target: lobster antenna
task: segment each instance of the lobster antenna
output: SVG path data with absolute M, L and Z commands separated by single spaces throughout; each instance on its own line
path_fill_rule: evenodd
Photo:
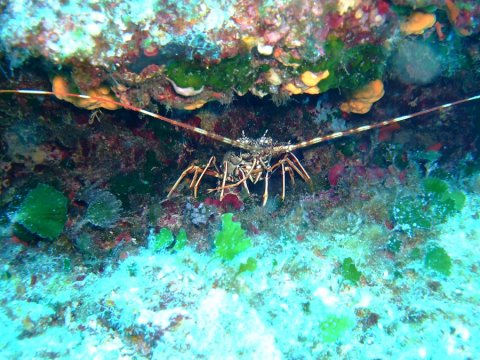
M 94 96 L 85 95 L 81 94 L 65 93 L 64 92 L 58 93 L 51 91 L 20 89 L 16 89 L 14 90 L 0 90 L 0 94 L 5 93 L 34 95 L 55 96 L 60 95 L 64 97 L 72 97 L 93 100 L 117 105 L 128 110 L 131 110 L 168 123 L 174 126 L 182 128 L 188 131 L 194 132 L 206 137 L 249 151 L 255 150 L 256 148 L 250 145 L 222 136 L 188 124 L 145 110 L 135 106 L 125 104 L 111 99 Z
M 480 95 L 476 95 L 471 97 L 448 103 L 423 110 L 407 115 L 402 116 L 379 122 L 369 125 L 362 126 L 339 132 L 334 133 L 304 141 L 297 144 L 281 146 L 277 146 L 273 148 L 273 152 L 289 152 L 317 144 L 334 139 L 351 135 L 390 125 L 427 114 L 468 102 L 478 100 L 480 99 Z

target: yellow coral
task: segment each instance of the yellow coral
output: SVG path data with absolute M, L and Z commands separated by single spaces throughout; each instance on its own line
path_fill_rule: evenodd
M 257 45 L 258 41 L 258 39 L 257 37 L 249 36 L 245 36 L 241 38 L 241 40 L 246 48 L 249 50 L 250 50 Z
M 337 4 L 337 9 L 340 15 L 344 15 L 346 13 L 351 9 L 355 9 L 361 2 L 360 0 L 339 0 Z
M 293 83 L 289 83 L 283 86 L 284 90 L 285 90 L 291 94 L 296 95 L 300 94 L 304 91 L 302 89 L 298 87 L 294 84 Z
M 185 105 L 184 108 L 186 110 L 194 110 L 202 107 L 206 102 L 205 100 L 200 99 L 190 104 Z
M 418 35 L 423 34 L 425 30 L 433 26 L 436 22 L 436 18 L 434 14 L 419 12 L 414 12 L 407 20 L 407 21 L 401 24 L 400 27 L 401 32 L 406 35 Z
M 349 113 L 364 114 L 368 112 L 371 109 L 372 103 L 365 102 L 353 99 L 351 99 L 346 102 L 342 103 L 340 106 L 341 111 Z
M 381 80 L 377 79 L 377 80 L 372 81 L 362 88 L 358 90 L 354 93 L 353 98 L 359 100 L 372 103 L 378 101 L 384 94 L 384 86 Z
M 110 110 L 115 110 L 121 107 L 120 105 L 112 103 L 111 101 L 116 101 L 114 96 L 107 87 L 101 87 L 89 90 L 86 95 L 96 98 L 94 99 L 89 99 L 67 96 L 66 94 L 71 92 L 68 82 L 64 77 L 57 75 L 52 82 L 52 90 L 57 98 L 69 102 L 78 107 L 92 110 L 99 108 L 104 108 Z
M 313 87 L 317 85 L 320 81 L 326 79 L 330 74 L 328 70 L 327 70 L 320 72 L 316 73 L 309 71 L 305 71 L 305 72 L 301 74 L 300 78 L 303 83 L 307 86 L 309 87 Z
M 310 87 L 303 91 L 306 94 L 315 95 L 320 94 L 320 90 L 317 86 L 314 86 Z
M 367 113 L 371 108 L 372 104 L 382 98 L 384 94 L 384 86 L 382 81 L 377 79 L 369 83 L 365 86 L 357 91 L 353 94 L 352 98 L 345 102 L 340 105 L 340 109 L 344 112 L 352 113 L 363 114 Z

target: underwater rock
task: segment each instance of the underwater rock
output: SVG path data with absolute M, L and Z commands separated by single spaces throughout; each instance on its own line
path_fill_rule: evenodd
M 312 62 L 324 61 L 327 55 L 334 58 L 345 54 L 328 54 L 326 50 L 330 36 L 351 47 L 367 43 L 371 44 L 384 42 L 393 33 L 383 30 L 393 28 L 387 21 L 390 13 L 389 7 L 372 1 L 363 2 L 327 1 L 286 1 L 281 3 L 231 0 L 226 2 L 184 1 L 181 7 L 172 2 L 149 2 L 139 7 L 136 1 L 115 2 L 110 0 L 93 4 L 73 1 L 67 6 L 46 6 L 42 3 L 22 3 L 6 1 L 0 19 L 3 25 L 0 31 L 0 43 L 12 68 L 18 67 L 32 58 L 42 58 L 53 64 L 52 69 L 57 68 L 74 73 L 72 89 L 78 87 L 82 93 L 96 90 L 95 96 L 114 98 L 112 94 L 99 89 L 122 89 L 121 101 L 138 105 L 152 98 L 174 108 L 193 110 L 210 101 L 230 97 L 234 93 L 244 95 L 250 90 L 259 97 L 269 93 L 277 94 L 279 90 L 269 85 L 279 86 L 281 81 L 274 74 L 278 74 L 282 82 L 293 84 L 299 76 L 290 70 L 304 66 L 311 74 L 327 70 L 332 73 L 334 69 L 311 69 Z M 299 93 L 317 94 L 337 85 L 332 82 L 321 88 L 309 85 Z M 111 108 L 113 104 L 80 104 L 84 99 L 71 99 L 67 97 L 67 101 L 88 109 L 99 107 Z M 184 83 L 183 79 L 175 78 L 170 75 L 175 66 L 181 68 L 180 74 L 197 79 L 195 84 Z M 175 91 L 164 86 L 170 78 Z M 260 76 L 271 68 L 275 71 L 268 76 Z M 155 75 L 144 69 L 155 66 Z M 298 92 L 280 88 L 280 91 L 293 94 Z M 141 90 L 127 92 L 133 86 Z M 192 104 L 190 96 L 199 96 Z M 90 79 L 91 90 L 84 79 Z M 308 84 L 319 81 L 307 79 Z M 284 71 L 284 65 L 293 68 Z

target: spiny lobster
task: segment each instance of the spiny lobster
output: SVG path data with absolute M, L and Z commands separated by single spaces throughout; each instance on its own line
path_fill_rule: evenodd
M 285 199 L 285 178 L 287 172 L 293 184 L 296 173 L 306 183 L 311 182 L 311 178 L 298 159 L 293 153 L 293 151 L 331 140 L 363 132 L 397 123 L 437 111 L 480 99 L 480 95 L 476 95 L 409 114 L 383 121 L 321 136 L 295 144 L 277 144 L 271 138 L 264 135 L 258 139 L 252 139 L 245 136 L 235 140 L 205 130 L 140 108 L 110 99 L 80 94 L 64 93 L 59 94 L 52 91 L 17 89 L 13 90 L 0 90 L 0 93 L 9 93 L 29 95 L 61 95 L 62 98 L 69 97 L 92 100 L 101 103 L 108 103 L 141 113 L 153 118 L 166 122 L 172 125 L 230 145 L 245 151 L 238 153 L 230 151 L 226 153 L 220 166 L 217 166 L 216 159 L 213 155 L 205 166 L 191 165 L 183 171 L 169 192 L 167 197 L 171 196 L 175 190 L 188 175 L 193 174 L 190 186 L 196 198 L 200 183 L 205 175 L 212 176 L 218 179 L 220 184 L 215 188 L 207 190 L 209 192 L 220 191 L 220 201 L 224 196 L 224 191 L 228 189 L 243 186 L 249 194 L 248 181 L 254 184 L 262 180 L 264 181 L 263 206 L 267 203 L 269 180 L 271 176 L 276 170 L 281 169 L 282 183 L 281 200 Z

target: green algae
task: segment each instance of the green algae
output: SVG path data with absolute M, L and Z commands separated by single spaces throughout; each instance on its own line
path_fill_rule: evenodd
M 226 213 L 222 215 L 222 229 L 217 234 L 214 242 L 216 255 L 224 260 L 231 260 L 239 254 L 251 247 L 251 240 L 245 236 L 245 230 L 241 229 L 241 224 L 232 220 L 234 214 L 230 213 Z
M 190 61 L 174 61 L 169 63 L 166 69 L 166 73 L 169 79 L 171 79 L 178 86 L 182 88 L 186 88 L 190 87 L 196 90 L 202 89 L 200 88 L 205 85 L 206 77 L 206 73 L 204 69 L 196 62 Z
M 451 274 L 452 262 L 450 257 L 446 251 L 442 248 L 436 245 L 433 245 L 428 248 L 425 255 L 424 262 L 426 268 L 432 270 L 445 276 L 449 276 Z
M 314 62 L 297 59 L 291 56 L 287 63 L 299 65 L 297 69 L 289 68 L 293 76 L 297 76 L 301 73 L 308 70 L 317 72 L 327 70 L 331 73 L 329 77 L 318 83 L 321 93 L 333 88 L 339 88 L 348 92 L 352 92 L 371 81 L 382 77 L 384 71 L 386 55 L 384 49 L 380 46 L 369 44 L 363 44 L 348 48 L 338 37 L 330 36 L 325 45 L 325 56 Z M 195 60 L 176 60 L 169 63 L 166 68 L 166 76 L 178 86 L 184 88 L 190 87 L 196 90 L 206 86 L 215 91 L 224 92 L 233 89 L 242 94 L 247 92 L 261 73 L 267 71 L 271 67 L 267 64 L 255 65 L 251 54 L 242 54 L 229 58 L 223 59 L 219 62 L 206 66 Z
M 245 263 L 241 263 L 239 267 L 238 274 L 245 272 L 252 272 L 256 270 L 257 266 L 257 261 L 255 258 L 249 257 Z
M 330 314 L 319 324 L 320 334 L 319 336 L 322 343 L 333 343 L 339 340 L 347 331 L 352 329 L 355 324 L 353 320 L 347 316 L 341 316 Z
M 201 65 L 198 61 L 182 60 L 176 60 L 169 63 L 166 68 L 166 75 L 178 86 L 184 88 L 190 87 L 196 90 L 200 90 L 204 85 L 214 90 L 223 92 L 233 89 L 240 93 L 246 93 L 258 77 L 259 73 L 268 70 L 268 66 L 263 65 L 256 67 L 252 65 L 252 59 L 251 55 L 238 55 L 234 57 L 223 59 L 218 63 L 207 66 Z
M 153 236 L 153 238 L 150 244 L 151 249 L 156 252 L 163 250 L 171 246 L 175 240 L 173 234 L 171 230 L 167 228 L 161 228 L 159 232 Z
M 176 237 L 171 230 L 167 228 L 161 228 L 159 232 L 151 237 L 149 247 L 155 252 L 163 251 L 167 249 L 171 250 L 176 251 L 182 250 L 186 245 L 188 241 L 186 230 L 181 228 L 178 233 Z
M 433 225 L 445 223 L 449 218 L 463 209 L 466 199 L 465 194 L 461 191 L 455 190 L 451 190 L 449 186 L 445 181 L 438 178 L 430 177 L 423 180 L 422 186 L 423 191 L 415 196 L 408 196 L 397 200 L 392 208 L 391 215 L 395 223 L 403 230 L 412 235 L 415 230 L 422 229 L 430 229 Z
M 175 238 L 175 242 L 173 246 L 173 250 L 176 251 L 182 250 L 187 244 L 188 240 L 187 234 L 185 229 L 181 228 Z
M 15 222 L 20 224 L 30 232 L 38 235 L 43 238 L 54 240 L 61 234 L 67 220 L 67 208 L 68 200 L 61 192 L 49 185 L 44 184 L 40 184 L 30 191 L 25 198 L 15 216 Z
M 217 91 L 226 91 L 230 89 L 234 89 L 243 94 L 247 92 L 258 76 L 258 69 L 252 67 L 250 56 L 240 55 L 235 57 L 222 60 L 221 62 L 209 68 L 207 72 L 208 76 L 206 80 L 206 85 Z
M 348 257 L 343 260 L 340 270 L 340 272 L 344 279 L 352 283 L 353 284 L 358 284 L 359 281 L 362 275 L 362 274 L 356 267 L 354 263 L 352 258 Z
M 350 93 L 372 80 L 382 78 L 385 68 L 385 61 L 386 57 L 385 50 L 380 46 L 369 44 L 363 44 L 352 47 L 347 47 L 344 42 L 334 36 L 330 36 L 325 43 L 325 56 L 318 61 L 312 63 L 307 61 L 301 64 L 298 70 L 301 73 L 308 70 L 316 72 L 328 70 L 330 74 L 329 77 L 321 81 L 318 85 L 321 92 L 325 92 L 333 88 L 338 88 Z
M 449 217 L 462 210 L 466 200 L 465 195 L 460 191 L 450 191 L 448 184 L 443 180 L 436 178 L 428 178 L 423 181 L 423 186 L 429 206 L 428 211 L 427 212 L 434 222 L 439 223 L 444 223 Z

